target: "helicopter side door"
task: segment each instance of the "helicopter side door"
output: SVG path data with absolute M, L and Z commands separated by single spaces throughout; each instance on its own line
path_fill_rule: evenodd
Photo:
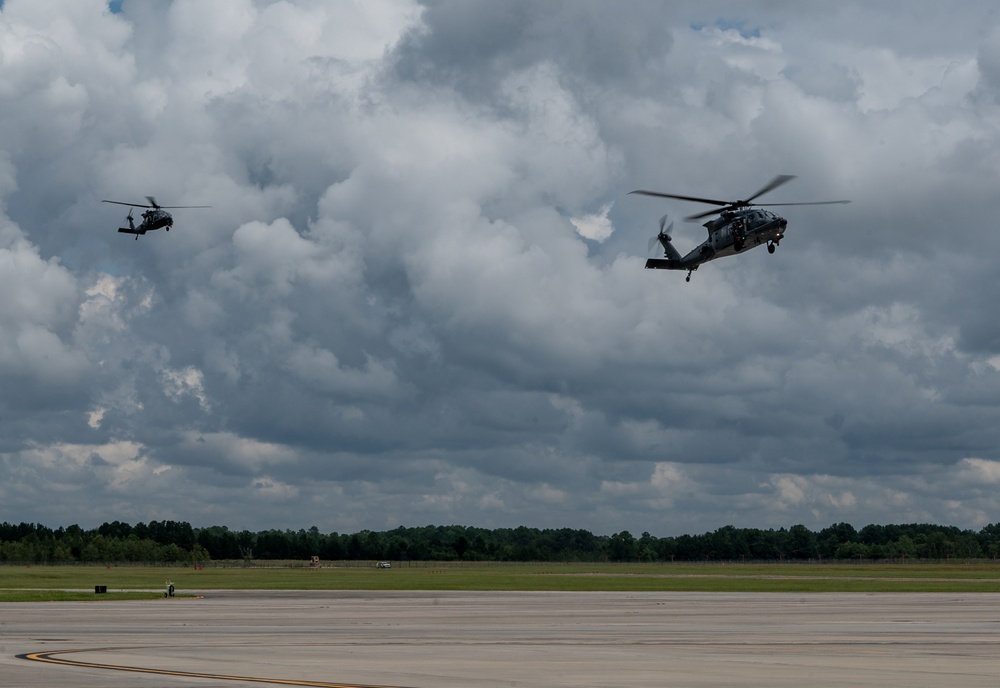
M 710 239 L 710 244 L 714 252 L 723 250 L 733 245 L 734 243 L 733 222 L 723 224 L 723 225 L 712 231 Z
M 730 231 L 735 251 L 738 252 L 744 249 L 747 237 L 748 225 L 747 216 L 741 216 L 734 219 L 730 226 Z

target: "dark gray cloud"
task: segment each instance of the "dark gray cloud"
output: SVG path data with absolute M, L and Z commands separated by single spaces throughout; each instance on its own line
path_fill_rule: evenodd
M 976 527 L 995 520 L 994 486 L 1000 481 L 1000 333 L 992 317 L 999 236 L 991 226 L 997 161 L 997 18 L 989 2 L 962 6 L 845 3 L 818 9 L 795 3 L 424 3 L 126 3 L 117 15 L 99 1 L 9 0 L 1 8 L 0 137 L 0 425 L 0 519 L 60 523 L 173 518 L 239 528 L 306 527 L 343 531 L 436 523 L 560 526 L 664 535 L 719 527 L 921 521 Z M 774 202 L 851 198 L 852 205 L 784 209 L 791 228 L 778 253 L 754 252 L 706 265 L 692 280 L 642 270 L 646 244 L 663 212 L 679 218 L 701 207 L 625 195 L 637 187 L 719 198 L 744 197 L 783 172 L 799 178 L 768 196 Z M 115 232 L 128 210 L 99 200 L 141 201 L 148 193 L 168 205 L 212 205 L 207 210 L 176 210 L 174 229 L 133 240 Z M 673 234 L 682 247 L 695 246 L 704 229 L 678 221 Z
M 466 97 L 489 99 L 501 111 L 507 103 L 496 92 L 513 73 L 548 62 L 558 67 L 560 80 L 584 98 L 598 99 L 639 84 L 651 87 L 663 73 L 663 63 L 673 44 L 672 32 L 681 13 L 653 2 L 636 3 L 625 9 L 600 2 L 554 2 L 543 6 L 526 0 L 506 3 L 467 3 L 451 0 L 425 2 L 421 24 L 407 31 L 393 51 L 392 64 L 395 75 L 406 80 L 444 84 L 458 89 Z

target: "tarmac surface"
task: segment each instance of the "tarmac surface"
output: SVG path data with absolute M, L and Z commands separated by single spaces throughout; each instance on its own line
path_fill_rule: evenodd
M 200 599 L 168 598 L 152 601 L 102 601 L 69 603 L 6 603 L 0 606 L 0 684 L 6 688 L 66 686 L 76 688 L 231 686 L 391 686 L 416 688 L 621 686 L 631 688 L 678 686 L 877 686 L 995 688 L 1000 680 L 1000 594 L 916 594 L 429 592 L 211 592 Z

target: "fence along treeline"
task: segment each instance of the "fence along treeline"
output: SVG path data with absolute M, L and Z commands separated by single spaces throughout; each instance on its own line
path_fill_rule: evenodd
M 131 525 L 115 521 L 87 531 L 75 524 L 53 530 L 39 524 L 0 524 L 0 563 L 203 562 L 213 560 L 306 560 L 315 555 L 324 560 L 467 561 L 600 561 L 627 562 L 773 560 L 799 561 L 823 559 L 948 559 L 996 558 L 1000 552 L 1000 524 L 991 524 L 978 532 L 931 524 L 869 525 L 858 531 L 848 523 L 838 523 L 814 533 L 801 524 L 776 530 L 725 527 L 705 534 L 658 538 L 644 532 L 638 539 L 626 531 L 603 537 L 584 530 L 519 528 L 486 529 L 460 526 L 401 527 L 388 531 L 362 531 L 354 534 L 322 533 L 315 527 L 305 530 L 233 531 L 222 525 L 196 529 L 186 522 L 166 521 Z

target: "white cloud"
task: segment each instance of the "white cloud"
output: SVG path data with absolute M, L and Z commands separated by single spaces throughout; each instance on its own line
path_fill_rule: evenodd
M 203 410 L 208 411 L 210 407 L 204 388 L 204 377 L 202 372 L 192 365 L 182 369 L 174 369 L 166 368 L 160 371 L 164 392 L 175 403 L 180 401 L 187 396 L 191 396 L 197 399 L 200 406 Z
M 182 448 L 191 460 L 203 461 L 210 465 L 217 463 L 231 468 L 255 474 L 268 467 L 286 464 L 295 464 L 298 459 L 295 451 L 290 448 L 276 443 L 264 442 L 224 432 L 208 433 L 200 433 L 189 431 L 184 434 Z
M 994 460 L 988 460 L 977 458 L 966 458 L 959 461 L 960 470 L 959 475 L 973 485 L 990 484 L 1000 483 L 1000 461 Z
M 579 218 L 571 218 L 570 221 L 575 227 L 578 234 L 587 239 L 600 242 L 606 241 L 611 236 L 614 231 L 614 227 L 608 216 L 613 204 L 607 204 L 600 209 L 598 213 L 583 216 Z
M 256 496 L 271 500 L 275 500 L 285 502 L 296 499 L 299 495 L 299 491 L 295 486 L 267 477 L 255 478 L 251 483 L 251 488 Z
M 105 408 L 97 408 L 87 413 L 87 423 L 91 428 L 98 429 L 104 416 L 107 411 Z

